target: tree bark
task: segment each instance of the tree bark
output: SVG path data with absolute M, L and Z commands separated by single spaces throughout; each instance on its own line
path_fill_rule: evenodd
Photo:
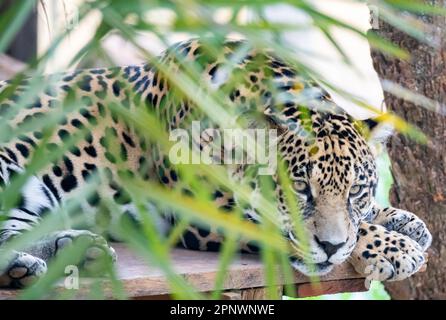
M 381 80 L 387 79 L 397 83 L 415 93 L 423 95 L 440 103 L 436 111 L 431 111 L 398 98 L 385 92 L 385 102 L 389 110 L 419 128 L 428 136 L 429 143 L 422 145 L 400 134 L 395 135 L 389 142 L 388 149 L 392 164 L 394 183 L 391 193 L 391 201 L 394 206 L 413 212 L 426 222 L 433 235 L 433 242 L 429 251 L 429 259 L 427 271 L 415 275 L 406 281 L 386 283 L 386 287 L 393 299 L 446 299 L 446 138 L 446 119 L 445 115 L 446 95 L 446 17 L 432 16 L 418 14 L 417 19 L 434 26 L 432 36 L 441 43 L 436 49 L 420 42 L 380 20 L 378 29 L 369 31 L 377 34 L 406 50 L 412 55 L 409 62 L 390 57 L 374 50 L 371 51 L 374 67 Z M 446 7 L 446 0 L 424 0 L 426 4 Z

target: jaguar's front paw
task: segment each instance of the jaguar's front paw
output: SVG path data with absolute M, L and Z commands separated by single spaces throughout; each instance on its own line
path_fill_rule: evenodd
M 22 252 L 13 252 L 12 257 L 9 262 L 3 270 L 0 270 L 0 287 L 22 288 L 31 284 L 36 281 L 45 274 L 47 270 L 47 266 L 45 262 L 41 259 L 32 255 Z
M 80 264 L 81 269 L 85 271 L 89 274 L 99 274 L 107 263 L 114 263 L 118 259 L 115 251 L 107 242 L 103 237 L 86 230 L 66 230 L 68 231 L 63 231 L 57 234 L 57 238 L 55 239 L 56 251 L 56 255 L 59 254 L 60 250 L 68 246 L 73 244 L 73 242 L 84 242 L 87 246 L 84 258 Z
M 400 209 L 388 208 L 384 210 L 383 217 L 374 222 L 384 226 L 386 229 L 395 231 L 409 237 L 418 243 L 424 252 L 430 245 L 432 240 L 432 236 L 425 223 L 418 217 L 414 214 L 410 212 Z
M 402 280 L 412 275 L 420 270 L 426 262 L 426 258 L 420 245 L 408 237 L 393 231 L 388 231 L 383 226 L 367 224 L 360 229 L 357 244 L 349 260 L 359 274 L 366 276 L 366 286 L 368 286 L 372 280 L 385 281 L 395 281 Z

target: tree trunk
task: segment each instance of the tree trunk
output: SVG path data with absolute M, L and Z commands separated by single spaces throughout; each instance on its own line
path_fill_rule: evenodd
M 440 43 L 439 48 L 433 48 L 418 41 L 380 20 L 377 30 L 371 30 L 411 53 L 411 60 L 407 61 L 391 58 L 372 49 L 372 57 L 374 66 L 381 80 L 387 79 L 397 83 L 415 93 L 423 95 L 440 103 L 436 113 L 398 98 L 385 92 L 385 103 L 390 110 L 410 123 L 420 128 L 430 139 L 424 146 L 400 134 L 395 135 L 390 142 L 388 148 L 392 164 L 394 183 L 391 193 L 392 205 L 415 213 L 426 222 L 433 235 L 433 242 L 429 251 L 429 261 L 427 271 L 416 275 L 405 281 L 387 283 L 386 287 L 393 299 L 446 299 L 446 142 L 446 119 L 445 115 L 446 95 L 446 17 L 435 17 L 419 14 L 418 19 L 433 26 L 434 36 Z M 446 7 L 446 0 L 424 0 L 426 4 Z

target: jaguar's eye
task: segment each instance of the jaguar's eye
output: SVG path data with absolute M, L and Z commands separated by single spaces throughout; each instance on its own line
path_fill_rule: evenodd
M 308 185 L 305 181 L 301 180 L 297 181 L 295 181 L 294 184 L 294 189 L 298 192 L 305 192 L 307 190 L 308 186 Z
M 364 185 L 353 185 L 350 190 L 349 196 L 357 196 L 361 193 L 364 188 Z

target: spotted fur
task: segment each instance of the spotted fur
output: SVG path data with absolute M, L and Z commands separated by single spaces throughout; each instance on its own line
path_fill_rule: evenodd
M 0 114 L 11 130 L 18 130 L 22 133 L 12 139 L 4 138 L 0 150 L 0 183 L 7 186 L 13 177 L 21 174 L 42 140 L 49 139 L 45 152 L 61 149 L 79 134 L 84 136 L 63 151 L 60 159 L 54 159 L 51 166 L 42 169 L 28 179 L 21 191 L 19 204 L 7 213 L 5 221 L 0 225 L 0 244 L 35 226 L 45 214 L 61 207 L 99 173 L 101 186 L 81 202 L 81 210 L 95 222 L 94 214 L 107 198 L 124 211 L 135 216 L 135 208 L 128 193 L 121 185 L 125 177 L 137 177 L 144 180 L 156 181 L 171 188 L 176 187 L 181 179 L 160 145 L 150 140 L 140 127 L 132 125 L 116 110 L 124 108 L 132 114 L 147 112 L 156 116 L 163 129 L 190 128 L 191 120 L 199 120 L 215 128 L 220 127 L 189 99 L 183 99 L 173 83 L 175 77 L 187 71 L 186 64 L 197 63 L 204 90 L 221 90 L 230 112 L 248 120 L 250 127 L 265 126 L 279 130 L 278 149 L 293 185 L 292 191 L 300 207 L 309 243 L 308 257 L 315 263 L 314 273 L 323 274 L 349 258 L 359 272 L 365 273 L 368 266 L 374 266 L 380 280 L 399 280 L 415 273 L 425 262 L 422 254 L 430 244 L 431 236 L 424 223 L 412 213 L 392 208 L 380 208 L 374 201 L 377 183 L 375 159 L 355 122 L 337 107 L 327 92 L 269 51 L 249 48 L 247 43 L 226 41 L 217 55 L 211 54 L 200 40 L 191 40 L 172 46 L 156 63 L 107 69 L 84 70 L 39 79 L 0 83 L 0 91 L 7 97 L 0 103 Z M 92 248 L 100 248 L 107 257 L 115 258 L 114 252 L 102 238 L 88 231 L 67 230 L 51 234 L 14 257 L 0 269 L 0 285 L 19 286 L 27 284 L 30 278 L 41 276 L 46 270 L 45 262 L 57 254 L 58 250 L 78 238 L 88 237 Z M 291 216 L 278 176 L 274 175 L 278 217 L 283 235 L 297 250 L 290 257 L 290 262 L 296 269 L 309 274 Z M 257 203 L 241 203 L 230 190 L 203 181 L 203 188 L 208 189 L 216 206 L 229 212 L 238 207 L 242 209 L 245 218 L 255 223 L 262 222 Z M 212 226 L 206 227 L 191 224 L 181 237 L 181 244 L 187 248 L 199 250 L 218 250 L 224 236 Z M 227 170 L 235 177 L 247 180 L 254 194 L 259 191 L 258 177 L 246 175 L 246 165 L 232 167 Z M 31 101 L 21 101 L 21 93 L 33 83 L 45 84 L 41 94 Z M 32 125 L 51 112 L 57 124 L 56 131 L 48 135 L 44 125 L 35 130 Z M 175 214 L 159 222 L 159 226 L 166 230 L 176 222 Z M 256 247 L 251 242 L 241 245 L 245 251 L 256 251 Z M 183 193 L 193 197 L 195 190 L 191 186 L 183 188 Z M 202 148 L 210 142 L 203 138 L 197 142 Z M 90 259 L 98 254 L 93 249 Z M 403 260 L 411 262 L 409 268 Z

